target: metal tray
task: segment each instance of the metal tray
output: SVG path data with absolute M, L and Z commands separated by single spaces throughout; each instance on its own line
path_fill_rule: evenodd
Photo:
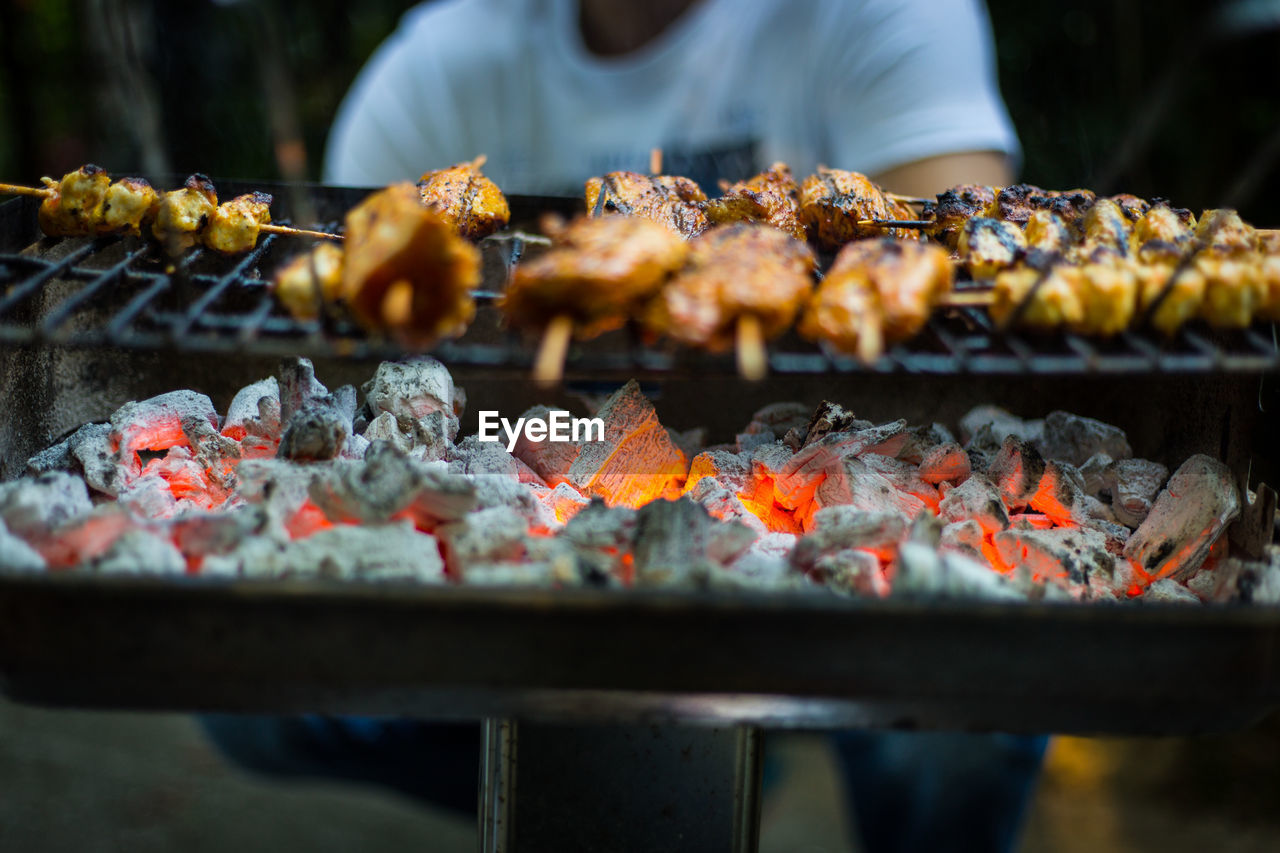
M 736 722 L 778 727 L 875 727 L 1158 734 L 1224 731 L 1249 725 L 1280 705 L 1280 609 L 1244 606 L 1190 607 L 1057 605 L 851 601 L 825 596 L 620 591 L 433 588 L 286 581 L 225 583 L 75 576 L 68 574 L 0 579 L 0 676 L 9 697 L 38 704 L 105 708 L 385 714 L 441 719 L 508 717 L 543 720 L 718 724 Z

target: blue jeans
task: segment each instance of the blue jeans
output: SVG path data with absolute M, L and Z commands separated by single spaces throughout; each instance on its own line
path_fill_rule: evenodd
M 909 851 L 1012 851 L 1045 753 L 1047 737 L 1028 736 L 849 731 L 831 735 L 847 788 L 849 810 L 855 817 L 863 848 L 870 853 L 905 853 Z M 277 717 L 206 715 L 200 719 L 214 743 L 232 760 L 253 771 L 280 777 L 324 777 L 377 784 L 462 814 L 476 814 L 480 728 L 474 724 L 441 724 L 392 719 L 317 716 Z M 766 750 L 764 776 L 767 790 L 781 774 Z

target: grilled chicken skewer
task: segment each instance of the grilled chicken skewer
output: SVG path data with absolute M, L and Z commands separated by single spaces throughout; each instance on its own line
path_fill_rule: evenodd
M 769 226 L 758 223 L 738 223 L 713 229 L 689 242 L 689 260 L 684 269 L 652 299 L 642 314 L 646 329 L 654 334 L 668 336 L 684 344 L 716 351 L 737 344 L 739 370 L 744 377 L 753 380 L 762 378 L 768 365 L 763 343 L 787 330 L 810 292 L 816 259 L 807 245 Z
M 688 178 L 666 175 L 643 175 L 635 172 L 620 171 L 589 179 L 585 186 L 586 207 L 592 217 L 618 213 L 636 216 L 655 222 L 686 238 L 696 237 L 712 224 L 705 209 L 706 196 L 698 185 Z
M 472 240 L 478 240 L 506 226 L 510 219 L 510 210 L 507 200 L 499 188 L 479 171 L 486 160 L 483 154 L 468 163 L 457 164 L 449 168 L 426 172 L 420 178 L 418 184 L 422 202 L 455 226 L 460 235 Z
M 805 240 L 807 228 L 801 218 L 799 187 L 786 164 L 780 162 L 749 179 L 735 184 L 722 183 L 722 197 L 706 202 L 706 213 L 713 224 L 725 224 L 736 222 L 761 222 L 771 225 L 797 239 Z
M 811 240 L 822 249 L 837 250 L 847 242 L 861 238 L 885 236 L 886 232 L 878 226 L 864 224 L 870 220 L 914 220 L 913 212 L 906 205 L 887 197 L 879 187 L 861 173 L 819 167 L 818 172 L 806 178 L 800 188 L 801 216 Z M 886 236 L 915 236 L 890 229 Z

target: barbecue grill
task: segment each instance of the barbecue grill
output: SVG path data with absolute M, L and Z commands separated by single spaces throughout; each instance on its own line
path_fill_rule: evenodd
M 318 583 L 182 583 L 75 576 L 0 579 L 0 674 L 13 697 L 45 704 L 162 709 L 395 714 L 487 720 L 482 832 L 489 849 L 505 849 L 516 825 L 530 844 L 582 801 L 565 799 L 574 770 L 560 765 L 575 753 L 638 760 L 622 743 L 642 726 L 666 724 L 653 749 L 670 756 L 696 742 L 698 758 L 680 764 L 689 800 L 706 808 L 684 816 L 708 844 L 749 850 L 754 842 L 759 726 L 820 728 L 847 726 L 1022 731 L 1183 733 L 1241 728 L 1280 705 L 1280 614 L 1246 605 L 1202 609 L 845 601 L 792 595 L 391 588 Z M 1280 348 L 1270 326 L 1224 333 L 1189 326 L 1170 342 L 1134 330 L 1106 343 L 1069 334 L 1041 338 L 996 331 L 981 310 L 959 309 L 935 316 L 919 339 L 895 347 L 870 368 L 788 337 L 770 347 L 771 380 L 753 387 L 734 379 L 732 358 L 646 347 L 624 332 L 572 347 L 565 373 L 571 385 L 593 387 L 633 376 L 655 384 L 676 428 L 704 424 L 721 433 L 759 400 L 836 398 L 871 416 L 953 421 L 975 401 L 1042 410 L 1050 387 L 1054 406 L 1108 419 L 1173 463 L 1199 451 L 1224 459 L 1244 477 L 1271 416 L 1259 410 L 1263 385 L 1280 367 Z M 221 401 L 286 355 L 310 355 L 322 373 L 341 375 L 402 352 L 340 320 L 298 322 L 276 305 L 264 282 L 294 250 L 270 234 L 242 258 L 211 257 L 196 250 L 167 266 L 154 247 L 124 238 L 41 240 L 35 228 L 36 201 L 21 199 L 0 206 L 0 376 L 10 408 L 0 426 L 0 474 L 13 476 L 27 457 L 68 430 L 149 392 L 189 385 Z M 547 399 L 524 382 L 533 356 L 529 343 L 499 328 L 491 303 L 513 265 L 539 245 L 525 235 L 540 212 L 572 213 L 575 200 L 512 197 L 513 229 L 484 241 L 485 278 L 479 316 L 466 336 L 434 350 L 472 394 L 469 408 L 517 409 Z M 368 191 L 306 186 L 321 220 L 335 221 Z M 630 791 L 632 832 L 661 807 L 657 794 Z M 673 772 L 660 761 L 636 772 Z

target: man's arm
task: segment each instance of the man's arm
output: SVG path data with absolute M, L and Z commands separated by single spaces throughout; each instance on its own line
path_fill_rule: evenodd
M 994 151 L 977 151 L 941 155 L 904 164 L 873 176 L 875 181 L 889 191 L 907 195 L 931 197 L 951 187 L 966 183 L 1002 186 L 1012 183 L 1014 177 L 1007 154 Z

